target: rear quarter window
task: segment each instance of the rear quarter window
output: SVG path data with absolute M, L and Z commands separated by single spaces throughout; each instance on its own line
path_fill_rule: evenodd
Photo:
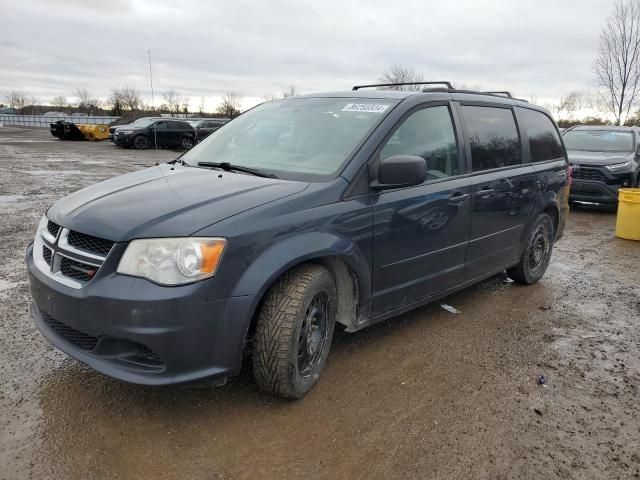
M 522 164 L 522 159 L 520 141 L 512 110 L 508 108 L 477 106 L 462 106 L 461 110 L 465 128 L 465 133 L 471 149 L 472 171 L 480 171 Z
M 517 108 L 517 114 L 519 123 L 522 129 L 526 131 L 529 141 L 529 148 L 532 162 L 540 162 L 562 158 L 564 158 L 564 154 L 561 142 L 557 131 L 552 121 L 544 114 L 537 111 L 524 108 Z

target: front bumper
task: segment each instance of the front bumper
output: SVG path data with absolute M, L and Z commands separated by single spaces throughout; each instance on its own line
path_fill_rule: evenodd
M 572 182 L 569 197 L 570 201 L 581 201 L 608 204 L 618 204 L 618 189 L 635 185 L 635 178 L 633 172 L 618 173 L 613 173 L 606 171 L 602 168 L 584 168 L 590 172 L 589 176 L 585 178 L 575 176 Z M 593 179 L 595 175 L 594 172 L 599 172 L 599 179 Z
M 240 371 L 245 338 L 254 307 L 255 296 L 235 297 L 213 301 L 207 300 L 206 281 L 177 287 L 163 287 L 143 279 L 114 274 L 98 276 L 81 289 L 67 287 L 44 275 L 33 263 L 32 246 L 27 251 L 27 264 L 33 302 L 31 316 L 42 334 L 57 348 L 104 374 L 128 382 L 149 385 L 175 384 L 208 378 L 222 381 Z
M 114 134 L 112 140 L 113 143 L 120 146 L 130 146 L 132 143 L 132 139 L 133 139 L 132 135 Z

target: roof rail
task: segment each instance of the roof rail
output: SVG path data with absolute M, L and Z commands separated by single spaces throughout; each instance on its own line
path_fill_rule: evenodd
M 483 93 L 493 95 L 504 96 L 508 98 L 514 98 L 509 91 L 485 91 L 481 93 Z
M 371 84 L 363 85 L 359 85 L 353 86 L 352 90 L 356 91 L 362 88 L 387 87 L 399 86 L 422 85 L 446 85 L 448 89 L 453 89 L 451 82 L 447 81 L 431 81 L 427 82 L 411 82 L 393 83 Z

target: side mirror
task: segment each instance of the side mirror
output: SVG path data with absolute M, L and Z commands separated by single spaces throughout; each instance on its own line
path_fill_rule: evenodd
M 378 180 L 374 187 L 379 190 L 398 188 L 419 185 L 425 181 L 427 174 L 427 163 L 423 157 L 412 155 L 394 155 L 381 160 L 378 169 Z

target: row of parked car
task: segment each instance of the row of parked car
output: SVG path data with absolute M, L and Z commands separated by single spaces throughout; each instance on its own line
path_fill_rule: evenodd
M 162 117 L 144 117 L 126 125 L 111 126 L 109 130 L 109 139 L 118 146 L 142 149 L 159 147 L 168 148 L 176 147 L 186 149 L 190 148 L 229 121 L 227 118 L 197 118 L 181 119 Z

